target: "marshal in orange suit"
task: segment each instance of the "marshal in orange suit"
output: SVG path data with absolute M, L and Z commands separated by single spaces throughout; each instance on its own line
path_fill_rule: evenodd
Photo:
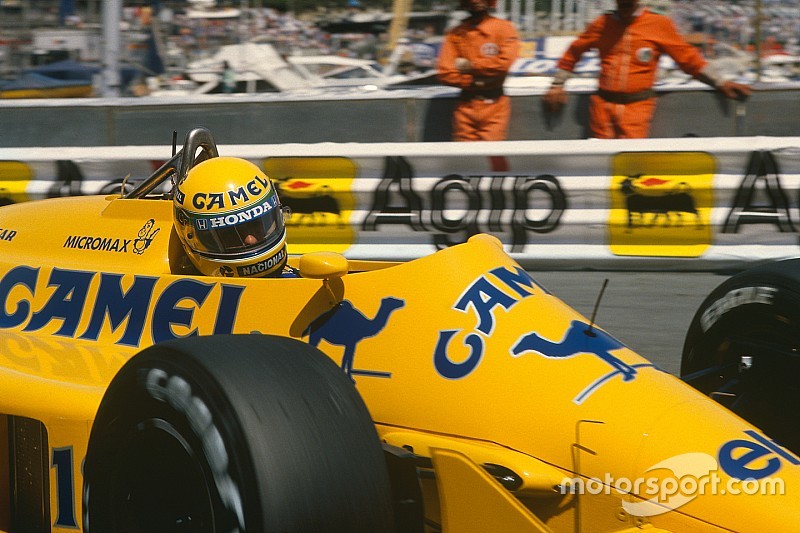
M 543 97 L 549 110 L 558 111 L 566 102 L 567 96 L 563 86 L 582 55 L 593 47 L 599 51 L 601 67 L 597 93 L 590 96 L 590 131 L 594 138 L 647 138 L 656 103 L 653 87 L 660 55 L 668 54 L 684 72 L 722 92 L 727 98 L 742 98 L 752 93 L 749 86 L 718 78 L 698 50 L 682 38 L 670 18 L 654 13 L 639 5 L 639 0 L 617 0 L 617 9 L 595 19 L 569 47 L 558 63 L 558 69 L 548 93 Z
M 519 53 L 519 39 L 516 29 L 511 22 L 490 15 L 489 9 L 495 7 L 495 0 L 461 0 L 461 8 L 469 11 L 470 17 L 448 32 L 443 43 L 438 62 L 438 77 L 443 84 L 461 88 L 461 93 L 453 114 L 453 141 L 490 141 L 505 140 L 511 112 L 510 98 L 503 93 L 503 84 L 509 70 Z

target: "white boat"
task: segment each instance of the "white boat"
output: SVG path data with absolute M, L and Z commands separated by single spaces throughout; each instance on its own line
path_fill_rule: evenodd
M 409 77 L 399 74 L 387 74 L 377 62 L 369 60 L 330 55 L 297 55 L 286 57 L 287 61 L 306 79 L 315 86 L 334 87 L 361 87 L 367 90 L 381 88 L 406 81 Z
M 269 43 L 249 43 L 222 46 L 213 56 L 188 63 L 181 77 L 167 76 L 150 81 L 150 96 L 173 96 L 197 94 L 215 94 L 224 93 L 222 80 L 226 63 L 235 73 L 235 93 L 254 93 L 294 91 L 311 89 L 340 88 L 374 90 L 418 82 L 434 75 L 432 71 L 413 76 L 398 74 L 389 66 L 383 70 L 375 61 L 331 55 L 301 55 L 283 56 Z
M 190 7 L 186 10 L 186 16 L 190 19 L 228 19 L 239 18 L 242 10 L 231 7 L 218 7 L 216 0 L 189 0 L 188 2 Z
M 311 87 L 311 83 L 297 72 L 275 49 L 272 45 L 264 43 L 246 43 L 222 46 L 212 57 L 195 61 L 188 64 L 185 73 L 186 78 L 203 86 L 203 92 L 225 92 L 220 89 L 226 64 L 235 71 L 236 92 L 276 92 Z

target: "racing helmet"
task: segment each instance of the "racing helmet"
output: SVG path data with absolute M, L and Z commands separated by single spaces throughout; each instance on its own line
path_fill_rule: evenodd
M 194 166 L 176 187 L 174 197 L 174 226 L 188 256 L 197 269 L 205 275 L 234 277 L 260 277 L 280 275 L 287 260 L 284 213 L 275 188 L 265 173 L 254 164 L 246 160 L 232 157 L 213 157 Z

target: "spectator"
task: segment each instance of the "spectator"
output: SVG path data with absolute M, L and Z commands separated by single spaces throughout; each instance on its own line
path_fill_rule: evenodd
M 598 89 L 597 93 L 590 96 L 589 123 L 591 135 L 597 138 L 647 138 L 656 103 L 653 89 L 660 53 L 667 53 L 684 72 L 713 87 L 729 98 L 744 98 L 752 93 L 750 86 L 720 79 L 714 74 L 703 56 L 680 35 L 670 19 L 639 6 L 639 0 L 616 0 L 616 11 L 602 15 L 592 22 L 582 34 L 571 44 L 558 63 L 558 70 L 544 99 L 547 109 L 557 113 L 567 101 L 564 85 L 582 54 L 592 48 L 598 48 L 601 61 Z
M 503 85 L 508 72 L 519 53 L 519 38 L 513 23 L 489 15 L 489 9 L 494 7 L 496 0 L 461 0 L 461 8 L 469 11 L 470 17 L 448 32 L 442 45 L 438 61 L 438 77 L 443 84 L 461 88 L 461 93 L 453 114 L 453 141 L 505 140 L 511 111 L 510 98 L 503 93 Z
M 223 64 L 222 81 L 223 89 L 224 93 L 229 94 L 234 93 L 237 87 L 236 72 L 232 66 L 230 65 L 228 61 L 224 61 Z

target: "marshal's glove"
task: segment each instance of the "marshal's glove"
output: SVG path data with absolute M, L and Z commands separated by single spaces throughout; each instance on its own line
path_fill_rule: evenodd
M 563 85 L 552 85 L 545 95 L 543 97 L 545 108 L 552 113 L 558 113 L 567 104 L 567 94 Z
M 753 93 L 752 88 L 748 85 L 743 84 L 731 81 L 724 81 L 716 87 L 724 96 L 730 99 L 744 100 Z
M 464 73 L 469 72 L 472 68 L 472 64 L 467 58 L 457 57 L 454 63 L 455 68 L 459 70 L 460 72 Z

